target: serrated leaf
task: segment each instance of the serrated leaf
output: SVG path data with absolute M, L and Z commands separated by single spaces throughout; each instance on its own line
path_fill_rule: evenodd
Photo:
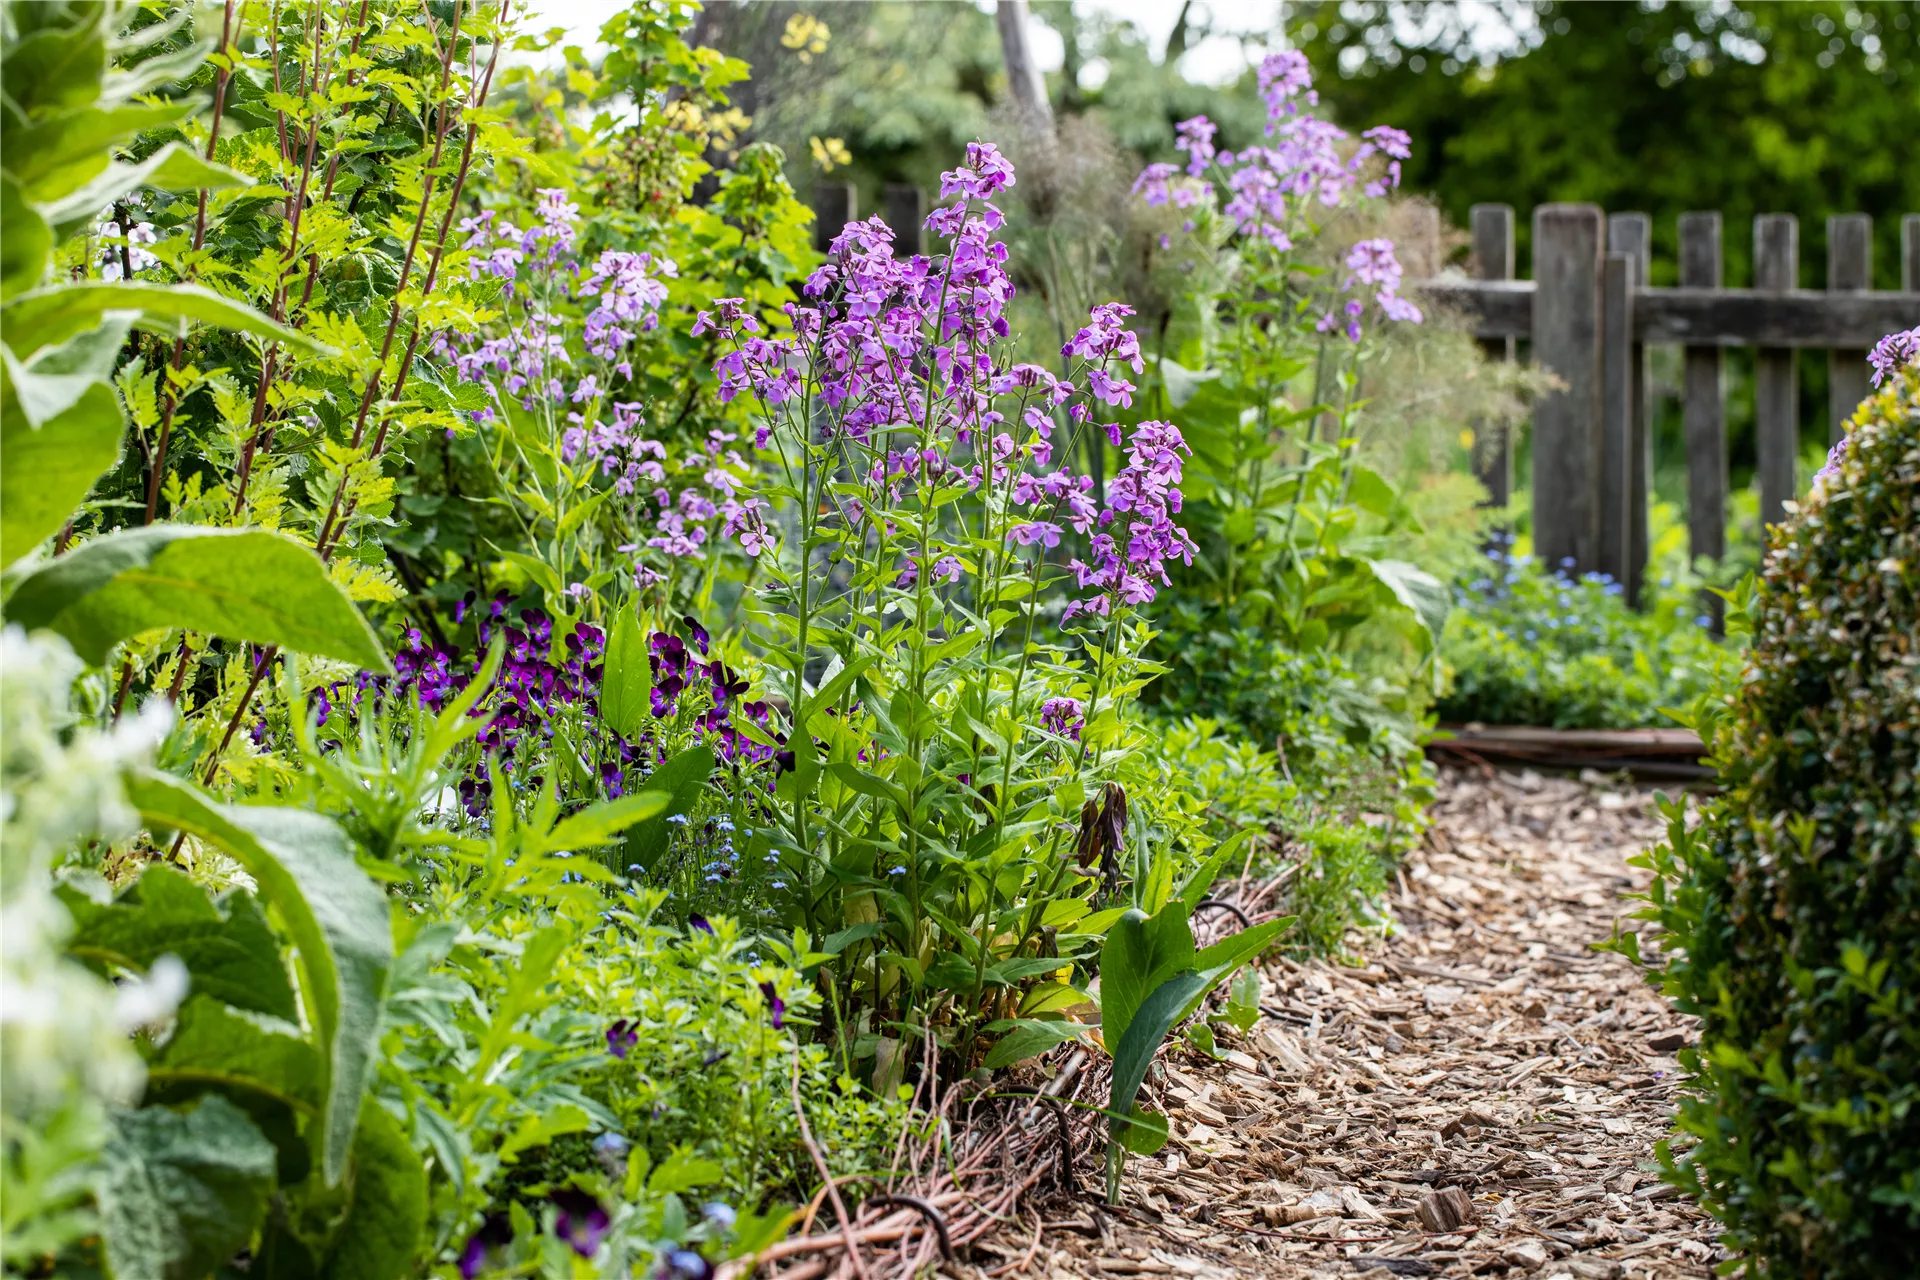
M 394 953 L 386 894 L 355 864 L 351 844 L 339 826 L 316 814 L 288 808 L 222 805 L 190 785 L 160 773 L 137 773 L 127 778 L 127 796 L 149 826 L 183 831 L 217 847 L 242 864 L 283 919 L 298 951 L 304 1003 L 326 1068 L 325 1104 L 318 1129 L 326 1183 L 337 1183 L 345 1169 L 361 1100 L 373 1069 L 381 1006 Z
M 312 551 L 284 535 L 266 531 L 158 524 L 116 532 L 94 540 L 26 575 L 7 604 L 7 619 L 29 629 L 48 628 L 66 637 L 85 661 L 102 664 L 115 644 L 142 631 L 173 626 L 341 660 L 384 675 L 393 669 L 369 626 Z

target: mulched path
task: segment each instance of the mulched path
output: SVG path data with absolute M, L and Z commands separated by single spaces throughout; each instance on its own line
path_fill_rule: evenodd
M 1129 1160 L 1126 1207 L 1118 1214 L 1056 1199 L 1040 1223 L 1011 1224 L 973 1255 L 989 1275 L 1359 1277 L 1536 1274 L 1543 1280 L 1708 1277 L 1721 1256 L 1712 1224 L 1654 1173 L 1654 1144 L 1665 1135 L 1687 1026 L 1622 958 L 1589 950 L 1634 906 L 1620 898 L 1647 879 L 1624 861 L 1664 832 L 1652 791 L 1613 781 L 1447 771 L 1427 843 L 1407 861 L 1391 899 L 1395 936 L 1363 948 L 1364 968 L 1284 962 L 1265 971 L 1264 1017 L 1246 1037 L 1223 1036 L 1224 1062 L 1184 1050 L 1167 1054 L 1149 1084 L 1150 1100 L 1172 1118 L 1173 1141 L 1157 1156 Z

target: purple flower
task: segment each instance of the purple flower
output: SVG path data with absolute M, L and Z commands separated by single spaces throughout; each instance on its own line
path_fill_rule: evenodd
M 687 922 L 689 929 L 700 931 L 712 936 L 714 932 L 712 925 L 704 915 L 697 913 L 690 913 Z
M 609 1215 L 597 1199 L 587 1193 L 569 1188 L 552 1192 L 549 1198 L 557 1210 L 554 1227 L 555 1234 L 566 1243 L 582 1258 L 593 1258 L 610 1227 Z
M 677 1249 L 668 1253 L 654 1273 L 656 1280 L 711 1280 L 714 1274 L 713 1266 L 699 1253 L 688 1249 Z
M 767 1003 L 771 1026 L 775 1029 L 783 1028 L 785 1005 L 772 982 L 763 980 L 758 983 L 758 987 Z
M 614 1022 L 605 1033 L 608 1052 L 615 1058 L 624 1060 L 629 1052 L 637 1042 L 637 1025 L 624 1018 Z
M 1049 732 L 1078 742 L 1084 722 L 1084 706 L 1079 700 L 1069 697 L 1053 697 L 1042 703 L 1041 714 L 1042 727 Z
M 504 1214 L 489 1214 L 463 1247 L 458 1263 L 459 1273 L 463 1280 L 475 1280 L 481 1273 L 493 1251 L 511 1242 L 513 1234 L 509 1218 Z
M 1920 325 L 1911 330 L 1889 334 L 1881 339 L 1869 353 L 1868 360 L 1873 369 L 1872 384 L 1879 387 L 1901 364 L 1920 364 Z

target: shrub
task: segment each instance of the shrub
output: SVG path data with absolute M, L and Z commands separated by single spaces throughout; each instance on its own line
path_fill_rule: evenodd
M 1652 968 L 1681 1009 L 1703 1017 L 1701 1044 L 1681 1057 L 1699 1075 L 1677 1118 L 1693 1147 L 1663 1154 L 1668 1179 L 1692 1193 L 1727 1225 L 1729 1243 L 1772 1275 L 1859 1277 L 1907 1274 L 1920 1230 L 1920 979 L 1920 864 L 1915 858 L 1920 822 L 1920 651 L 1914 642 L 1920 615 L 1920 372 L 1908 370 L 1860 409 L 1851 436 L 1800 509 L 1774 532 L 1747 616 L 1754 642 L 1740 682 L 1723 700 L 1702 699 L 1696 717 L 1726 788 L 1697 829 L 1672 805 L 1669 841 L 1645 856 L 1658 875 L 1645 916 L 1664 926 L 1668 951 Z M 1615 945 L 1637 958 L 1639 941 L 1630 935 Z

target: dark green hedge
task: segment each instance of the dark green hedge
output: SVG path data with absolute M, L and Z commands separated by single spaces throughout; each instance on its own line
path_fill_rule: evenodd
M 1682 1061 L 1701 1073 L 1681 1110 L 1667 1174 L 1724 1221 L 1730 1242 L 1770 1277 L 1887 1277 L 1920 1275 L 1920 866 L 1916 855 L 1920 792 L 1920 371 L 1907 370 L 1859 411 L 1837 469 L 1773 535 L 1747 614 L 1753 640 L 1740 688 L 1700 711 L 1724 790 L 1692 832 L 1672 810 L 1669 842 L 1646 856 L 1660 876 L 1648 912 L 1667 932 L 1655 973 L 1682 1009 L 1703 1015 L 1702 1044 Z

